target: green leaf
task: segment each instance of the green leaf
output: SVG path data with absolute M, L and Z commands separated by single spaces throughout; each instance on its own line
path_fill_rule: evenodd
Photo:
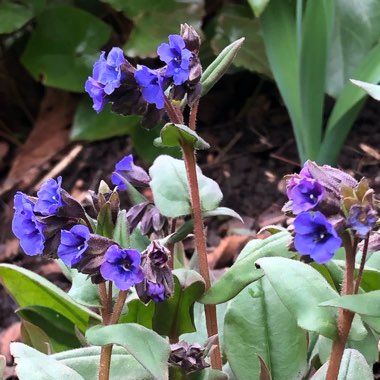
M 229 45 L 222 50 L 216 58 L 207 68 L 203 73 L 201 78 L 202 90 L 202 96 L 206 95 L 210 90 L 220 79 L 225 73 L 231 65 L 244 41 L 244 38 L 240 38 Z
M 256 17 L 260 17 L 261 13 L 262 14 L 269 2 L 269 0 L 248 0 L 248 2 L 252 9 Z
M 6 367 L 6 357 L 4 355 L 0 355 L 0 378 L 4 378 L 5 371 Z
M 340 93 L 337 99 L 331 114 L 328 120 L 327 128 L 324 137 L 318 157 L 319 163 L 323 163 L 328 162 L 333 164 L 336 160 L 339 152 L 351 128 L 354 121 L 357 117 L 364 103 L 366 95 L 361 89 L 348 82 Z M 380 80 L 380 66 L 378 63 L 380 60 L 380 45 L 376 45 L 365 57 L 357 69 L 353 72 L 352 77 L 360 79 L 362 81 L 373 83 L 378 83 Z
M 304 372 L 306 368 L 306 356 L 307 348 L 306 333 L 298 327 L 294 318 L 281 301 L 267 279 L 263 278 L 254 284 L 250 285 L 231 301 L 226 312 L 224 331 L 224 349 L 229 363 L 233 372 L 237 379 L 260 379 L 261 367 L 257 355 L 263 358 L 271 373 L 273 380 L 288 379 L 295 379 L 300 377 L 300 373 Z
M 233 58 L 233 64 L 238 67 L 262 74 L 268 77 L 272 77 L 264 46 L 259 20 L 252 18 L 248 7 L 234 4 L 228 4 L 223 7 L 217 18 L 216 32 L 211 42 L 211 46 L 215 54 L 220 54 L 224 47 L 230 44 L 234 44 L 234 41 L 244 38 L 244 44 L 240 43 L 241 48 L 235 58 Z M 224 71 L 226 71 L 231 62 L 230 62 Z
M 320 306 L 329 306 L 346 309 L 362 315 L 374 317 L 380 317 L 380 290 L 354 295 L 347 295 L 332 299 L 321 303 Z
M 32 347 L 41 352 L 47 354 L 51 351 L 52 347 L 51 342 L 47 334 L 39 327 L 25 320 L 21 320 L 21 328 L 20 330 L 22 343 Z
M 100 320 L 99 315 L 84 307 L 76 303 L 62 290 L 44 278 L 26 269 L 9 264 L 0 264 L 0 277 L 4 285 L 15 300 L 20 308 L 36 305 L 47 307 L 56 311 L 66 317 L 78 327 L 80 331 L 84 332 L 88 325 L 90 319 Z
M 161 0 L 157 5 L 149 1 L 141 2 L 131 5 L 134 2 L 119 2 L 120 6 L 125 12 L 127 16 L 131 17 L 134 22 L 134 27 L 128 39 L 127 43 L 124 47 L 127 55 L 133 57 L 156 57 L 156 50 L 161 43 L 166 42 L 169 34 L 179 34 L 179 27 L 181 23 L 187 23 L 191 25 L 195 28 L 200 28 L 202 19 L 204 15 L 204 0 L 179 0 L 175 1 L 171 0 L 166 6 Z
M 97 379 L 99 370 L 100 354 L 101 348 L 93 346 L 67 351 L 52 355 L 54 359 L 79 373 L 86 380 L 92 380 Z M 125 348 L 118 346 L 114 346 L 112 351 L 110 375 L 110 380 L 154 380 L 154 377 L 149 374 L 128 352 Z
M 40 328 L 49 338 L 49 342 L 54 352 L 60 352 L 66 350 L 80 347 L 81 345 L 75 333 L 75 325 L 71 321 L 61 314 L 56 311 L 46 307 L 36 306 L 30 306 L 17 310 L 17 314 L 24 320 Z
M 325 83 L 327 60 L 330 38 L 334 22 L 335 6 L 335 0 L 310 0 L 305 3 L 306 7 L 302 27 L 302 41 L 299 55 L 300 63 L 300 84 L 301 106 L 303 118 L 303 128 L 301 133 L 303 134 L 306 154 L 309 159 L 316 159 L 322 139 L 322 124 L 325 95 Z
M 210 145 L 204 140 L 193 130 L 185 125 L 179 124 L 167 123 L 161 130 L 160 137 L 154 140 L 154 145 L 159 146 L 176 147 L 180 147 L 183 142 L 186 142 L 192 145 L 196 149 L 200 150 L 209 149 Z
M 205 284 L 203 278 L 195 271 L 183 269 L 178 269 L 173 271 L 174 279 L 174 295 L 170 298 L 162 302 L 156 304 L 153 322 L 153 329 L 161 335 L 174 336 L 180 336 L 181 334 L 195 331 L 193 313 L 194 304 L 204 292 Z
M 261 17 L 261 25 L 267 54 L 272 72 L 291 119 L 297 144 L 297 148 L 302 162 L 307 160 L 303 138 L 304 126 L 302 118 L 300 87 L 300 72 L 298 54 L 297 39 L 296 22 L 292 5 L 290 2 L 281 0 L 271 0 L 267 6 Z
M 221 371 L 215 370 L 210 368 L 206 368 L 206 369 L 188 374 L 186 378 L 190 380 L 228 380 L 229 378 L 227 374 Z
M 167 362 L 170 352 L 170 347 L 166 340 L 161 337 L 153 331 L 139 325 L 132 323 L 122 324 L 104 326 L 95 326 L 86 331 L 86 337 L 91 344 L 98 345 L 117 344 L 122 346 L 127 349 L 130 354 L 157 380 L 166 379 L 168 370 L 167 366 Z
M 362 63 L 368 53 L 379 40 L 380 32 L 380 10 L 378 0 L 362 0 L 359 2 L 356 0 L 333 0 L 336 5 L 336 13 L 335 26 L 331 41 L 328 59 L 328 69 L 326 77 L 326 92 L 333 97 L 338 97 L 341 92 L 355 71 Z M 318 32 L 323 32 L 323 28 L 318 28 Z
M 113 240 L 117 242 L 120 246 L 124 248 L 128 248 L 131 246 L 130 242 L 130 238 L 128 228 L 127 214 L 126 210 L 121 210 L 118 215 L 116 222 L 115 227 L 113 234 Z
M 97 224 L 96 233 L 103 236 L 107 237 L 111 239 L 113 238 L 114 228 L 114 222 L 113 224 L 111 205 L 108 201 L 102 207 L 99 212 L 97 219 Z
M 169 156 L 161 155 L 154 162 L 149 171 L 150 175 L 152 179 L 150 183 L 152 190 L 155 203 L 161 214 L 168 217 L 177 217 L 191 214 L 191 205 L 187 181 L 186 171 L 184 161 L 175 159 Z M 222 199 L 222 193 L 217 183 L 213 180 L 203 175 L 201 169 L 197 166 L 197 173 L 201 203 L 201 207 L 203 212 L 216 209 Z
M 3 0 L 0 4 L 0 34 L 12 33 L 22 27 L 35 16 L 36 13 L 42 9 L 45 5 L 45 0 L 21 1 Z
M 334 339 L 336 332 L 336 312 L 328 308 L 318 307 L 322 302 L 339 297 L 338 293 L 334 291 L 321 274 L 311 267 L 301 262 L 280 257 L 269 257 L 260 259 L 256 262 L 262 269 L 283 303 L 294 316 L 299 326 L 306 330 L 316 332 L 329 338 Z M 357 340 L 363 339 L 366 334 L 364 327 L 357 321 L 351 332 L 351 338 Z
M 134 299 L 127 303 L 128 310 L 127 313 L 121 316 L 119 323 L 136 323 L 147 328 L 152 329 L 152 321 L 155 308 L 155 303 L 151 302 L 146 305 L 138 299 Z
M 85 81 L 92 71 L 92 66 L 99 56 L 99 50 L 108 40 L 111 34 L 111 28 L 97 17 L 80 9 L 67 6 L 51 6 L 39 14 L 37 18 L 37 26 L 30 38 L 22 57 L 22 63 L 36 80 L 41 80 L 44 85 L 77 92 L 84 92 L 84 85 Z
M 380 85 L 377 85 L 361 81 L 352 79 L 350 81 L 355 85 L 362 89 L 366 92 L 373 98 L 376 100 L 380 101 Z
M 90 278 L 86 275 L 77 271 L 78 270 L 74 269 L 70 269 L 70 273 L 72 281 L 72 285 L 68 293 L 69 296 L 76 302 L 82 305 L 90 307 L 100 307 L 101 305 L 99 295 L 99 290 L 97 285 L 92 283 Z
M 237 260 L 228 271 L 224 273 L 222 277 L 216 282 L 210 288 L 199 301 L 206 304 L 217 304 L 225 302 L 233 298 L 249 284 L 257 280 L 263 276 L 263 272 L 255 267 L 255 262 L 260 258 L 268 256 L 282 256 L 290 258 L 295 254 L 292 252 L 288 252 L 287 245 L 289 238 L 289 233 L 285 231 L 276 234 L 264 240 L 259 239 L 250 241 L 241 252 Z
M 56 380 L 60 379 L 71 380 L 83 380 L 85 379 L 74 370 L 59 362 L 52 357 L 44 354 L 24 344 L 15 342 L 11 344 L 11 352 L 15 359 L 17 365 L 16 372 L 20 380 Z
M 143 252 L 147 247 L 150 243 L 149 239 L 146 235 L 142 235 L 142 234 L 139 228 L 135 228 L 130 236 L 130 247 L 136 249 L 141 252 Z
M 70 136 L 72 140 L 82 140 L 95 141 L 110 138 L 110 137 L 128 135 L 132 130 L 133 126 L 137 126 L 140 127 L 140 116 L 122 116 L 111 112 L 110 109 L 111 108 L 110 103 L 106 105 L 102 112 L 96 113 L 92 108 L 92 102 L 89 96 L 85 96 L 80 103 L 76 111 L 71 129 L 71 134 Z
M 204 218 L 211 217 L 219 216 L 223 216 L 235 218 L 239 220 L 243 223 L 243 220 L 239 214 L 235 211 L 229 208 L 225 207 L 217 207 L 216 209 L 209 211 L 204 212 L 203 215 Z
M 342 360 L 339 371 L 338 380 L 355 380 L 359 379 L 364 380 L 373 380 L 373 374 L 371 369 L 368 365 L 365 359 L 361 353 L 356 350 L 352 349 L 346 349 L 343 355 Z M 325 380 L 326 375 L 328 367 L 328 363 L 325 363 L 314 375 L 311 380 Z

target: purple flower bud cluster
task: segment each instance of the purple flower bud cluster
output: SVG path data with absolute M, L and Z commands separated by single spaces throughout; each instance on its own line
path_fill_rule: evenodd
M 328 262 L 342 245 L 341 234 L 347 231 L 359 239 L 365 239 L 376 225 L 377 217 L 372 195 L 373 191 L 368 186 L 367 181 L 363 180 L 359 183 L 352 177 L 344 172 L 326 165 L 320 166 L 311 161 L 307 161 L 299 174 L 287 176 L 287 195 L 289 199 L 283 209 L 285 213 L 296 216 L 293 223 L 294 229 L 294 247 L 302 255 L 307 255 L 316 262 L 322 264 Z
M 124 115 L 133 114 L 144 116 L 146 125 L 151 125 L 153 121 L 146 120 L 150 117 L 157 121 L 163 114 L 155 112 L 150 105 L 154 105 L 155 111 L 164 109 L 165 97 L 165 91 L 169 88 L 171 89 L 166 96 L 171 96 L 176 99 L 186 97 L 190 105 L 200 94 L 200 79 L 202 71 L 198 56 L 200 41 L 199 36 L 193 28 L 184 23 L 181 27 L 181 35 L 168 35 L 169 43 L 162 43 L 157 50 L 158 57 L 166 65 L 158 69 L 152 69 L 144 65 L 132 66 L 125 58 L 122 49 L 113 47 L 106 57 L 105 52 L 101 53 L 99 60 L 94 64 L 92 76 L 86 81 L 85 89 L 93 100 L 93 107 L 96 112 L 101 112 L 107 102 L 111 102 L 113 111 Z
M 127 290 L 131 287 L 140 284 L 137 293 L 144 302 L 162 302 L 173 294 L 173 279 L 171 270 L 166 266 L 171 253 L 165 247 L 155 240 L 143 254 L 134 249 L 126 249 L 111 238 L 115 232 L 109 230 L 114 227 L 120 215 L 128 220 L 125 210 L 121 211 L 117 189 L 125 190 L 128 183 L 140 186 L 148 186 L 150 179 L 148 175 L 142 168 L 134 165 L 132 155 L 128 155 L 118 162 L 111 181 L 118 186 L 112 191 L 105 182 L 101 182 L 98 193 L 92 192 L 93 208 L 86 213 L 81 205 L 62 188 L 62 178 L 50 179 L 43 183 L 35 198 L 20 192 L 16 193 L 14 200 L 15 212 L 12 225 L 14 234 L 20 239 L 20 244 L 26 254 L 32 256 L 40 254 L 52 258 L 59 258 L 69 267 L 75 268 L 82 273 L 89 275 L 93 283 L 100 283 L 108 280 L 114 282 L 115 286 L 122 290 Z M 142 208 L 142 218 L 136 218 L 134 228 L 139 222 L 147 234 L 153 225 L 162 229 L 166 221 L 149 201 Z M 97 219 L 92 219 L 88 214 L 94 215 Z

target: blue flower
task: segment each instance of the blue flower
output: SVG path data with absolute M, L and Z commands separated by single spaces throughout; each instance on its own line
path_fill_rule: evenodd
M 287 192 L 289 199 L 293 201 L 293 213 L 296 214 L 313 209 L 323 198 L 325 194 L 325 190 L 321 184 L 315 180 L 307 177 L 299 179 L 294 185 L 288 186 L 288 190 Z
M 141 261 L 141 255 L 137 250 L 131 249 L 122 249 L 116 244 L 109 247 L 106 251 L 104 259 L 105 259 L 100 268 L 100 273 L 105 280 L 113 281 L 120 290 L 127 290 L 132 286 L 143 281 L 144 275 L 140 267 Z
M 357 205 L 353 205 L 350 209 L 347 221 L 348 226 L 349 226 L 355 231 L 357 236 L 363 239 L 365 239 L 371 230 L 375 227 L 377 220 L 377 216 L 375 212 L 369 205 L 365 206 Z
M 84 253 L 88 247 L 88 241 L 90 237 L 90 231 L 86 226 L 82 225 L 75 225 L 69 230 L 61 230 L 61 241 L 57 253 L 59 257 L 67 266 L 71 267 L 79 262 L 82 258 Z
M 332 225 L 321 212 L 318 211 L 314 213 L 302 212 L 294 220 L 295 233 L 294 246 L 301 255 L 309 255 L 316 263 L 324 264 L 332 258 L 336 250 L 341 247 L 342 241 Z
M 108 95 L 112 94 L 116 88 L 120 87 L 120 83 L 123 76 L 121 68 L 122 64 L 126 62 L 123 52 L 120 48 L 115 47 L 111 49 L 106 59 L 105 56 L 105 52 L 102 52 L 98 61 L 94 64 L 92 77 L 89 77 L 85 84 L 85 89 L 93 100 L 94 104 L 93 107 L 95 111 L 99 113 L 107 102 L 105 98 Z
M 34 211 L 42 214 L 43 215 L 52 215 L 56 213 L 59 208 L 63 206 L 63 202 L 61 196 L 61 189 L 62 177 L 58 177 L 57 180 L 51 179 L 48 180 L 41 185 L 40 189 L 37 193 L 38 198 L 36 203 L 34 207 Z
M 188 80 L 190 71 L 189 67 L 192 54 L 189 50 L 185 48 L 185 43 L 183 38 L 179 35 L 169 35 L 169 44 L 165 43 L 162 44 L 158 47 L 157 52 L 163 62 L 167 63 L 167 68 L 165 74 L 166 77 L 173 77 L 174 85 L 180 85 Z
M 165 294 L 165 288 L 162 284 L 158 284 L 150 281 L 147 281 L 146 288 L 147 286 L 146 292 L 147 296 L 148 296 L 155 302 L 161 302 L 165 300 L 166 299 Z
M 141 87 L 142 94 L 144 98 L 148 103 L 155 104 L 157 109 L 162 109 L 164 106 L 164 98 L 163 81 L 164 79 L 161 75 L 157 70 L 152 70 L 147 67 L 143 65 L 138 65 L 136 71 L 134 75 L 137 82 Z
M 16 237 L 20 240 L 20 244 L 26 254 L 30 256 L 34 256 L 43 253 L 45 239 L 43 232 L 45 226 L 37 220 L 33 210 L 34 204 L 28 197 L 28 196 L 21 192 L 17 192 L 14 198 L 14 204 L 15 212 L 12 223 L 12 230 Z
M 124 191 L 127 189 L 126 180 L 136 186 L 145 186 L 149 184 L 150 178 L 148 174 L 141 167 L 134 165 L 132 154 L 126 156 L 117 163 L 115 167 L 115 171 L 112 175 L 111 178 L 112 183 L 119 188 L 119 190 Z

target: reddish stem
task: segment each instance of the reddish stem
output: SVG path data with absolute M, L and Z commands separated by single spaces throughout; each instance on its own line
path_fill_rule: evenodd
M 345 347 L 354 316 L 354 312 L 340 308 L 338 312 L 337 329 L 337 336 L 333 342 L 332 351 L 330 356 L 328 369 L 326 377 L 326 380 L 337 380 L 339 373 L 340 366 Z M 342 288 L 341 295 L 349 295 L 354 293 L 354 282 L 355 260 L 357 245 L 357 241 L 355 238 L 355 242 L 352 242 L 350 235 L 346 232 L 343 236 L 343 245 L 345 249 L 345 255 L 346 263 Z

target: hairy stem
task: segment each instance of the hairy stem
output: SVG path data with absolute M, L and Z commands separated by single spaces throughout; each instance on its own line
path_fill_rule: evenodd
M 122 312 L 125 302 L 128 292 L 129 291 L 121 290 L 119 292 L 118 298 L 115 304 L 114 309 L 110 318 L 110 324 L 116 324 L 118 321 Z
M 334 340 L 327 373 L 326 380 L 337 380 L 341 362 L 348 336 L 351 327 L 354 314 L 353 312 L 340 308 L 338 312 L 337 329 L 337 336 Z M 354 282 L 355 260 L 356 251 L 358 243 L 356 239 L 353 243 L 349 234 L 345 233 L 343 237 L 343 243 L 345 250 L 345 255 L 346 263 L 342 288 L 341 295 L 349 295 L 354 293 Z
M 369 236 L 368 235 L 364 242 L 364 245 L 362 253 L 361 261 L 357 277 L 355 285 L 354 294 L 357 294 L 359 289 L 365 265 L 368 249 L 369 240 Z
M 99 292 L 101 304 L 102 305 L 101 312 L 102 319 L 103 325 L 107 325 L 110 323 L 110 319 L 112 307 L 112 286 L 109 287 L 110 293 L 107 294 L 107 290 L 105 282 L 99 284 Z M 101 346 L 100 364 L 99 369 L 99 380 L 109 380 L 109 376 L 111 360 L 112 350 L 112 345 Z

